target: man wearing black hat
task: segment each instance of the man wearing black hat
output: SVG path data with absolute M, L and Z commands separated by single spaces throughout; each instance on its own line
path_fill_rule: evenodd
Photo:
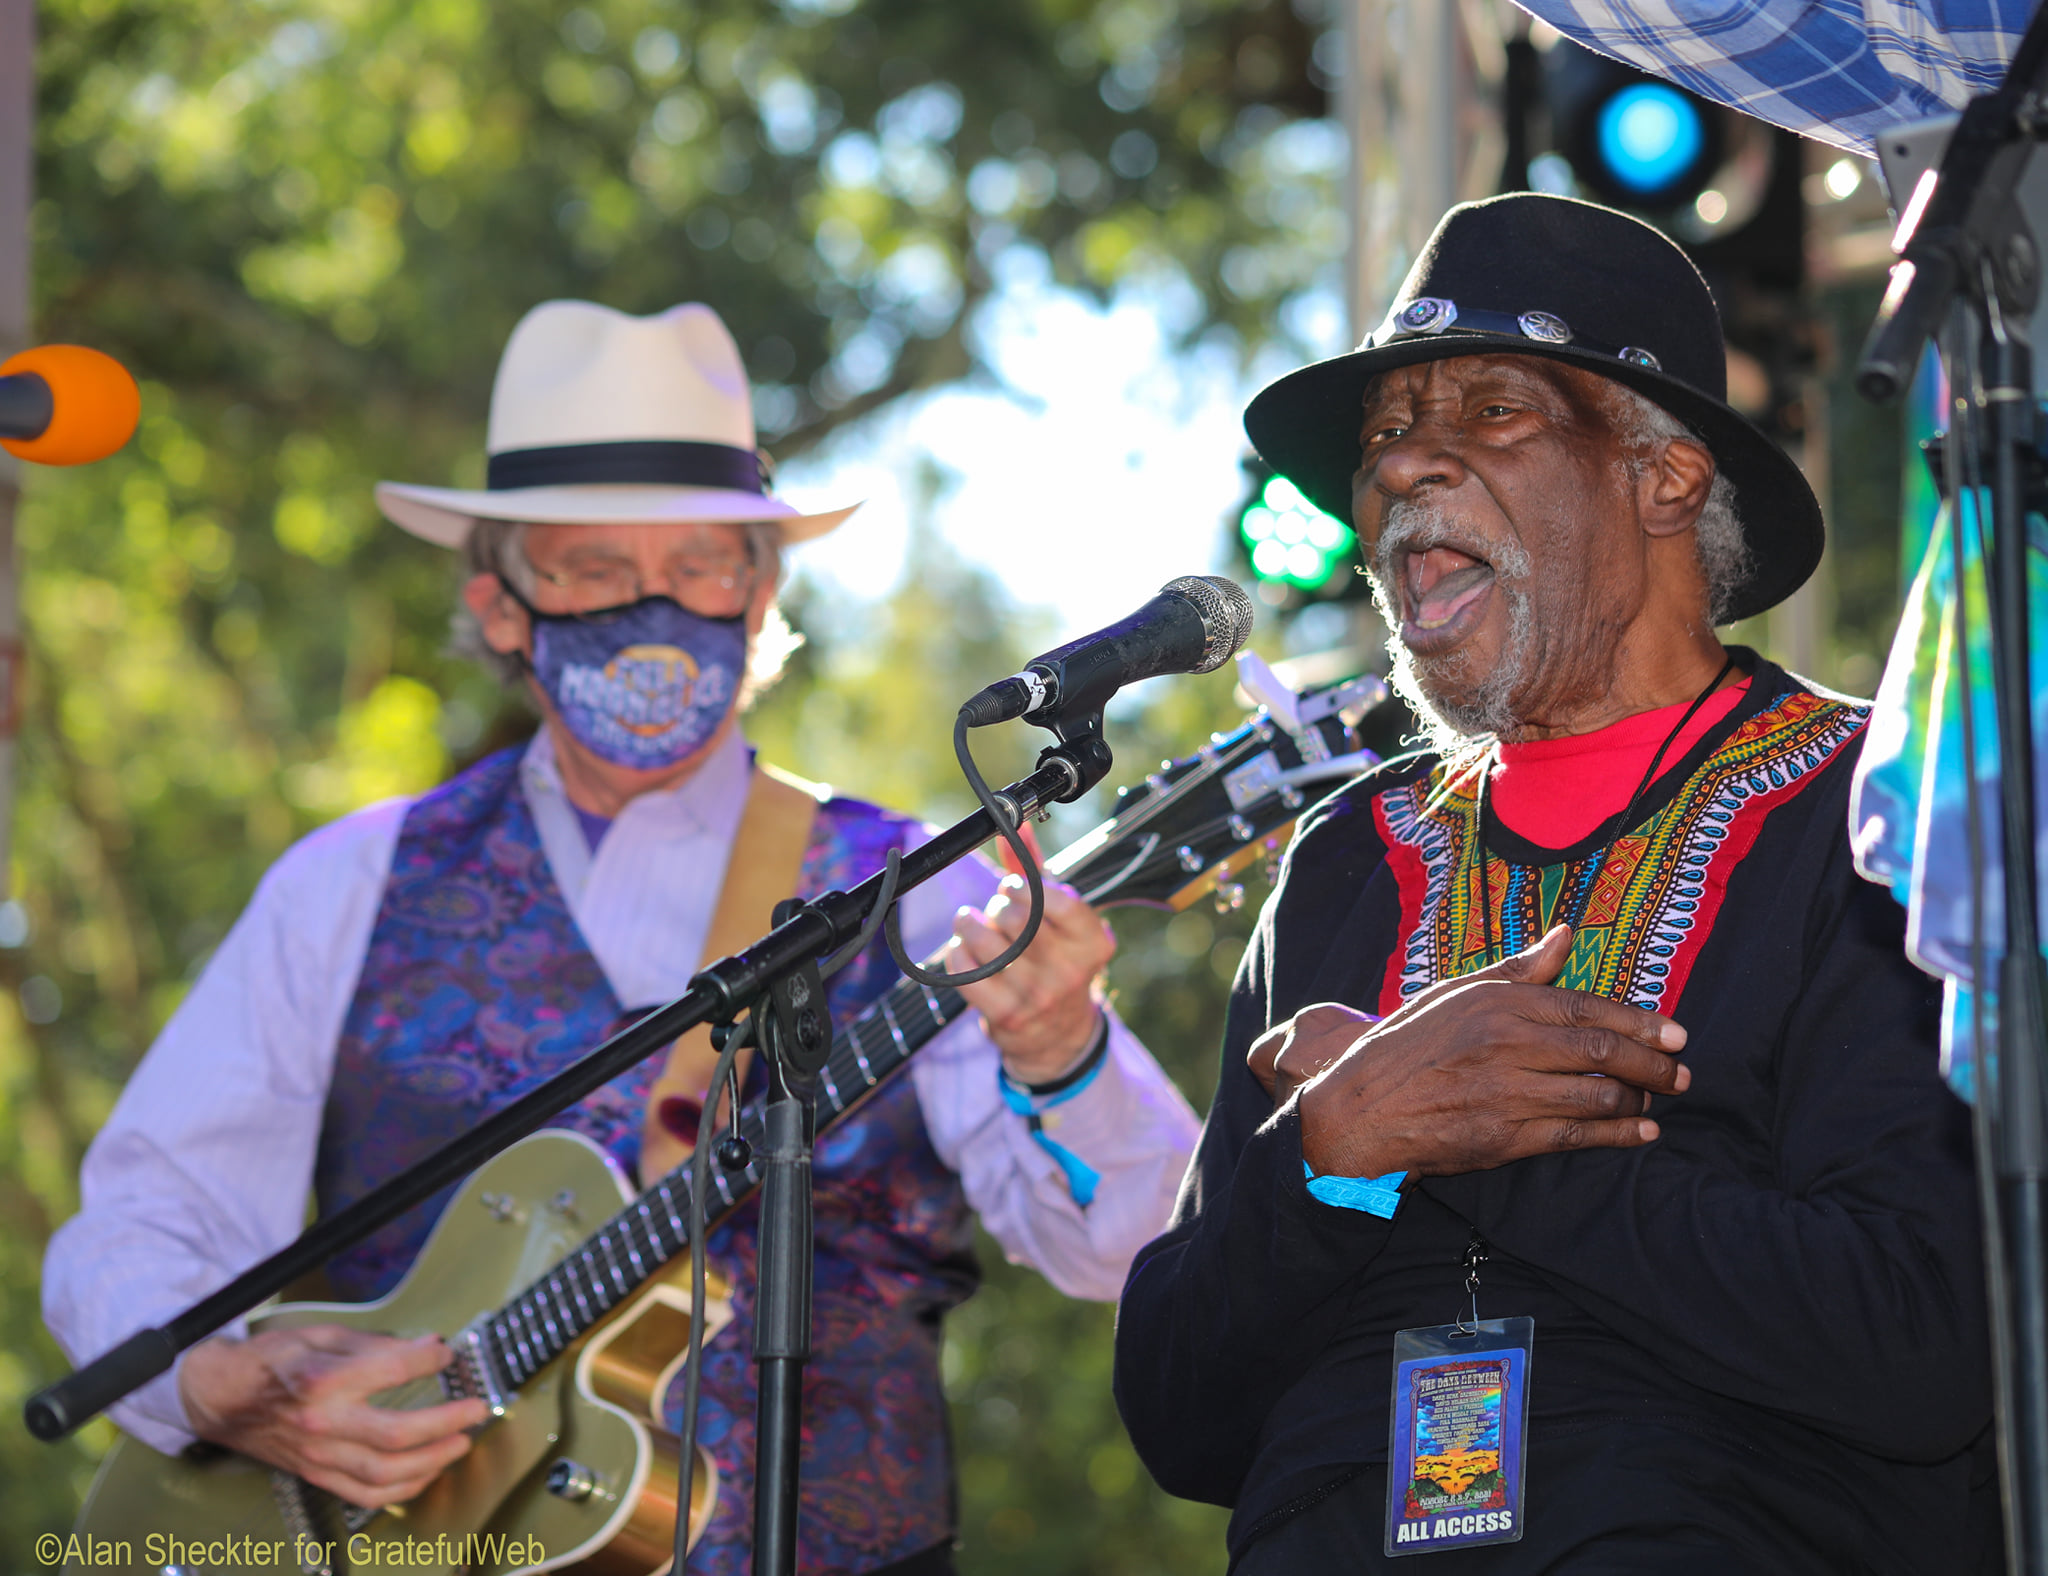
M 1411 1553 L 1453 1572 L 1959 1572 L 1999 1568 L 1981 1254 L 1966 1114 L 1936 1076 L 1937 992 L 1903 960 L 1902 911 L 1853 872 L 1844 811 L 1868 709 L 1817 690 L 1712 631 L 1784 599 L 1810 574 L 1823 545 L 1818 505 L 1791 462 L 1725 404 L 1723 348 L 1712 298 L 1682 252 L 1646 225 L 1592 205 L 1525 193 L 1452 210 L 1365 347 L 1267 388 L 1246 416 L 1259 451 L 1322 506 L 1357 522 L 1403 688 L 1430 720 L 1439 748 L 1355 781 L 1306 817 L 1235 986 L 1218 1093 L 1172 1225 L 1134 1264 L 1118 1324 L 1117 1395 L 1138 1450 L 1169 1491 L 1232 1506 L 1233 1571 L 1378 1570 Z

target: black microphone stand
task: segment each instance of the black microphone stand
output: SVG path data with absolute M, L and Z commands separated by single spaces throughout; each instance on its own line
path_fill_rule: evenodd
M 1981 488 L 1988 490 L 1992 541 L 1988 563 L 1999 755 L 2004 924 L 1995 1055 L 1973 1035 L 1979 1189 L 1985 1205 L 1997 1427 L 2010 1569 L 2020 1576 L 2048 1576 L 2048 1195 L 2047 996 L 2040 945 L 2031 703 L 2027 515 L 2044 473 L 2027 333 L 2040 288 L 2039 250 L 2016 201 L 2017 186 L 2036 144 L 2048 136 L 2048 7 L 2037 12 L 1999 89 L 1969 102 L 1936 175 L 1925 176 L 1905 209 L 1901 231 L 1911 230 L 1859 368 L 1858 387 L 1868 398 L 1889 399 L 1904 384 L 1937 325 L 1946 324 L 1942 355 L 1951 375 L 1952 419 L 1941 468 L 1952 511 L 1981 508 Z M 1964 597 L 1965 570 L 1958 533 L 1956 596 Z M 1973 818 L 1977 797 L 1975 758 L 1966 765 Z
M 751 1568 L 755 1576 L 796 1576 L 803 1372 L 810 1355 L 815 1240 L 812 1217 L 816 1079 L 829 1054 L 832 1035 L 817 962 L 783 972 L 767 997 L 768 1012 L 757 1012 L 769 1082 L 757 1264 L 754 1352 L 758 1373 L 754 1533 Z M 1104 777 L 1112 764 L 1099 703 L 1092 709 L 1047 718 L 1058 742 L 1043 749 L 1031 783 L 1050 771 L 1064 776 L 1068 785 L 1040 803 L 1076 799 Z M 686 1506 L 692 1441 L 684 1441 L 682 1495 L 678 1503 Z M 995 795 L 1007 815 L 1021 807 L 1013 787 Z M 785 909 L 795 915 L 804 905 L 784 904 L 776 910 L 780 930 Z M 994 826 L 984 809 L 979 819 Z
M 802 1149 L 785 1163 L 785 1187 L 803 1181 L 803 1296 L 776 1324 L 785 1334 L 801 1323 L 800 1352 L 776 1351 L 777 1392 L 800 1405 L 800 1366 L 808 1348 L 808 1123 L 798 1090 L 811 1036 L 794 1001 L 795 979 L 814 980 L 818 960 L 858 937 L 886 879 L 880 872 L 845 892 L 833 891 L 795 907 L 759 942 L 698 972 L 683 996 L 616 1034 L 562 1073 L 500 1110 L 433 1154 L 302 1233 L 298 1239 L 163 1324 L 140 1332 L 26 1400 L 23 1420 L 33 1436 L 52 1443 L 171 1367 L 180 1353 L 435 1194 L 691 1028 L 704 1023 L 731 1023 L 756 1002 L 771 1001 L 770 1065 L 795 1057 L 796 1071 L 782 1074 L 786 1093 L 800 1108 L 793 1114 L 771 1101 L 771 1149 Z M 1032 773 L 993 796 L 1012 827 L 1089 790 L 1106 771 L 1110 760 L 1098 737 L 1048 747 Z M 997 820 L 984 807 L 902 857 L 897 884 L 899 894 L 930 879 L 998 834 Z M 821 993 L 813 1005 L 823 1046 L 829 1049 L 830 1033 Z M 764 1207 L 762 1264 L 785 1249 L 769 1242 L 769 1210 Z M 786 1477 L 793 1528 L 795 1475 L 793 1454 Z M 689 1483 L 685 1475 L 676 1504 L 687 1515 Z M 793 1572 L 793 1539 L 781 1570 Z M 688 1474 L 693 1453 L 685 1444 L 682 1471 Z M 783 1022 L 785 1003 L 795 1016 Z
M 812 1152 L 815 1134 L 815 1088 L 832 1040 L 820 970 L 814 962 L 779 981 L 758 1021 L 770 1087 L 764 1112 L 766 1140 L 758 1242 L 754 1347 L 758 1376 L 753 1572 L 794 1573 L 796 1564 L 803 1369 L 810 1356 L 814 1259 Z M 777 905 L 778 920 L 796 904 Z

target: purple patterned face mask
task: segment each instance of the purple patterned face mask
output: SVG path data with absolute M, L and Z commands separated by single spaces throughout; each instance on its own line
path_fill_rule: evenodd
M 745 617 L 711 618 L 692 613 L 667 596 L 655 595 L 621 607 L 583 615 L 545 614 L 528 609 L 533 629 L 533 673 L 573 737 L 603 760 L 628 768 L 652 771 L 676 764 L 703 747 L 733 708 L 746 665 Z

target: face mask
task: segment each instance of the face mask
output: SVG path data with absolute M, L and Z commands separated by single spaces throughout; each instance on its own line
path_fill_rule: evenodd
M 579 616 L 529 612 L 533 630 L 532 671 L 572 736 L 604 761 L 639 770 L 663 769 L 689 757 L 709 740 L 734 706 L 747 659 L 744 616 L 717 620 L 692 613 L 667 596 L 655 595 L 617 609 Z

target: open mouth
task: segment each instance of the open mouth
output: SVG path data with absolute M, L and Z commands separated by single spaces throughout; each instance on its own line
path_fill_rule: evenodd
M 1446 544 L 1402 553 L 1400 569 L 1403 606 L 1402 640 L 1413 650 L 1441 650 L 1459 641 L 1477 622 L 1496 579 L 1492 565 L 1474 554 Z

